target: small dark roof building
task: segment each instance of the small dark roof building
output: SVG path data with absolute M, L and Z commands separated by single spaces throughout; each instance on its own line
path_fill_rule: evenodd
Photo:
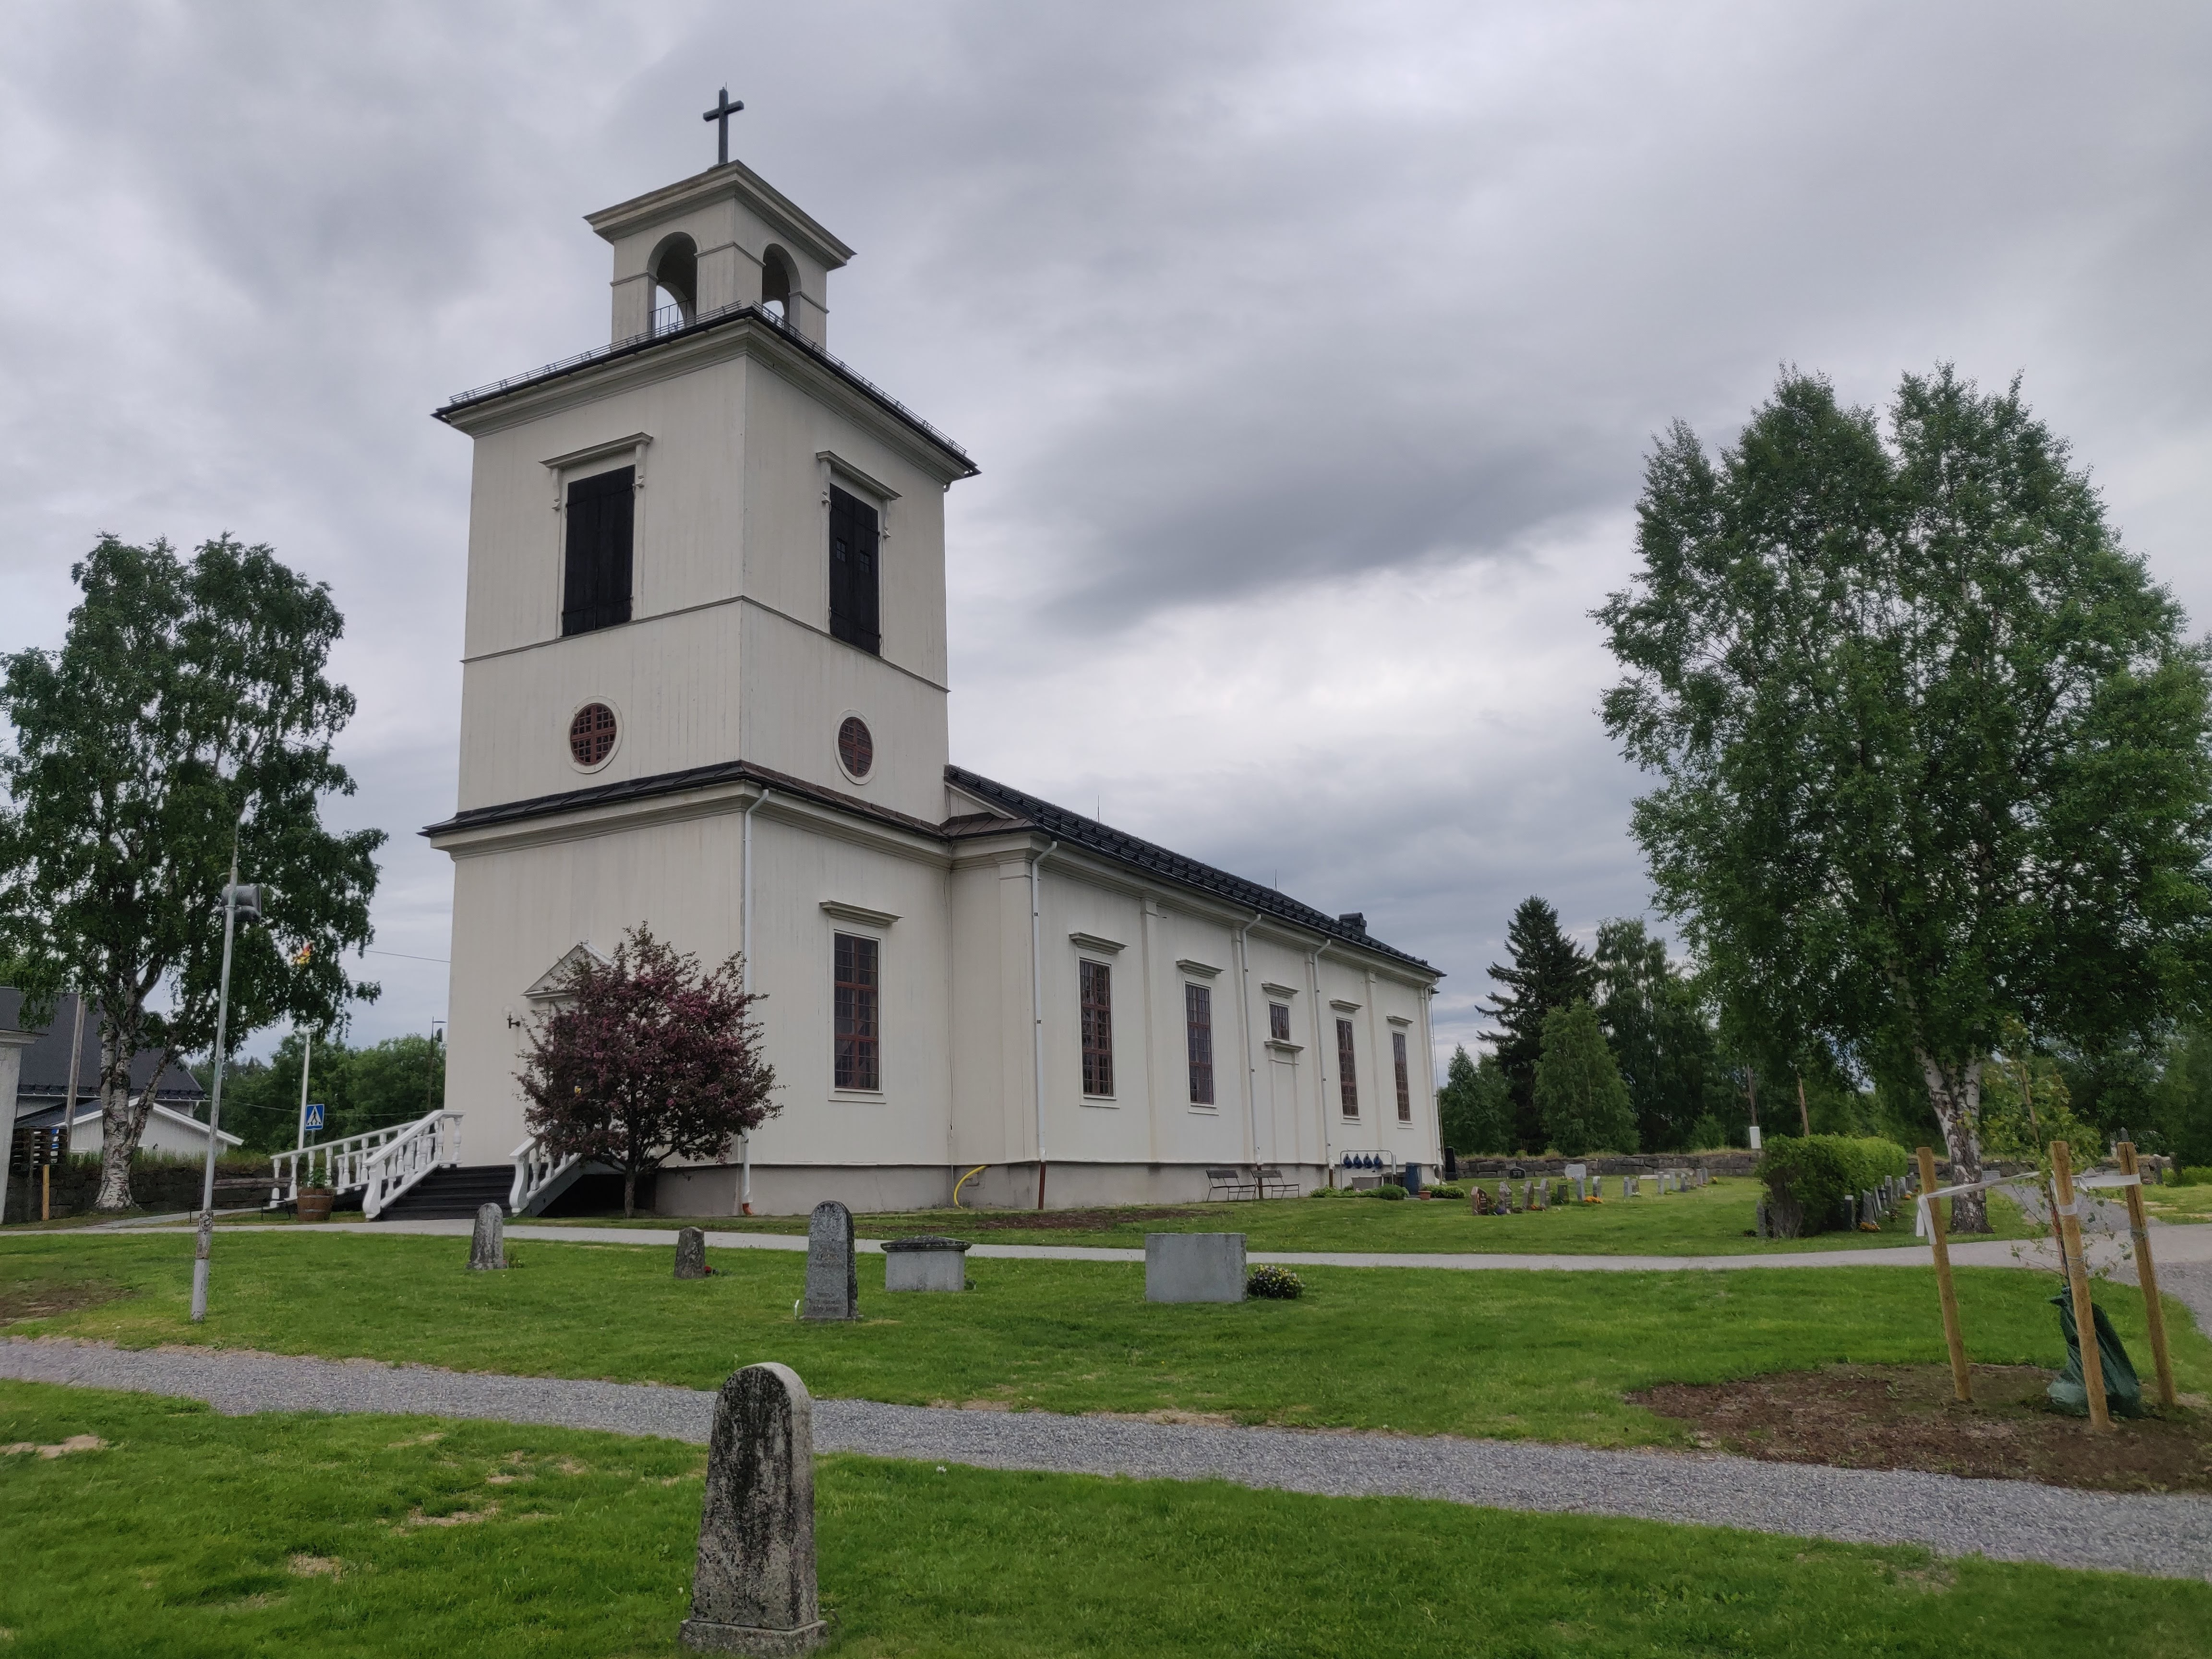
M 76 999 L 68 994 L 59 998 L 51 1021 L 44 1027 L 39 1041 L 23 1051 L 16 1105 L 19 1121 L 30 1123 L 40 1112 L 56 1119 L 70 1086 L 70 1036 L 75 1023 Z M 197 1079 L 183 1065 L 172 1065 L 162 1072 L 155 1093 L 155 1103 L 190 1115 L 204 1099 L 204 1091 Z M 98 1098 L 99 1024 L 96 1009 L 88 1009 L 80 1060 L 77 1098 L 80 1107 Z M 22 993 L 0 986 L 0 1030 L 21 1030 Z M 161 1058 L 160 1051 L 149 1048 L 134 1056 L 130 1077 L 134 1093 L 143 1090 Z

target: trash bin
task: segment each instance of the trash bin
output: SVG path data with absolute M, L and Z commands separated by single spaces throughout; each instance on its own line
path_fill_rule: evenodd
M 1407 1163 L 1402 1166 L 1402 1184 L 1409 1196 L 1418 1196 L 1423 1189 L 1422 1180 L 1422 1165 L 1417 1163 Z

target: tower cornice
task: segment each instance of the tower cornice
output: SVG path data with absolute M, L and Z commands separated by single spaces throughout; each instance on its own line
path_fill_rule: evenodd
M 944 483 L 977 475 L 979 469 L 957 443 L 861 376 L 755 304 L 708 316 L 675 331 L 623 342 L 457 396 L 434 413 L 435 417 L 474 437 L 620 392 L 742 356 L 756 357 L 859 422 Z
M 733 194 L 781 234 L 801 244 L 809 255 L 831 269 L 841 267 L 854 257 L 854 251 L 741 161 L 734 161 L 584 216 L 588 226 L 610 242 L 635 230 Z

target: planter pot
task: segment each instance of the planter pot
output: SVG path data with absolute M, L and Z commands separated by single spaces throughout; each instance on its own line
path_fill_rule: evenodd
M 307 1189 L 299 1194 L 297 1202 L 297 1218 L 301 1223 L 323 1223 L 329 1221 L 334 1201 L 334 1195 L 331 1191 Z

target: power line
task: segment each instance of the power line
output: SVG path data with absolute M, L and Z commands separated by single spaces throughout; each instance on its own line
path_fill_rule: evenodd
M 442 965 L 450 965 L 450 959 L 429 957 L 423 956 L 362 947 L 362 953 L 398 957 L 410 960 L 437 963 Z

